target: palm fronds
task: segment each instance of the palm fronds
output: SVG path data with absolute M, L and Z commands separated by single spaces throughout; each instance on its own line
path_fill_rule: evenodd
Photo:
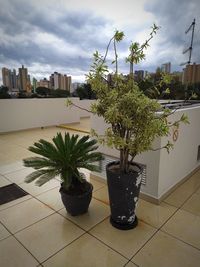
M 89 136 L 84 136 L 79 139 L 79 135 L 74 135 L 70 136 L 69 133 L 65 133 L 64 138 L 61 133 L 57 133 L 57 135 L 52 139 L 53 143 L 51 143 L 43 139 L 41 139 L 32 146 L 29 147 L 28 150 L 40 156 L 27 158 L 23 160 L 25 166 L 34 168 L 36 171 L 28 175 L 25 180 L 27 182 L 31 182 L 37 179 L 36 184 L 40 186 L 47 182 L 59 174 L 66 189 L 70 187 L 73 183 L 74 179 L 82 181 L 83 179 L 77 168 L 85 168 L 89 170 L 95 171 L 99 171 L 99 167 L 94 163 L 103 159 L 102 154 L 98 152 L 93 152 L 98 148 L 96 139 L 91 140 Z

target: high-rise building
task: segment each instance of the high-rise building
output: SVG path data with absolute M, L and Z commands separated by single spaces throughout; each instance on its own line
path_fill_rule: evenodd
M 16 71 L 14 68 L 12 72 L 11 70 L 4 67 L 3 69 L 2 67 L 2 75 L 3 81 L 3 85 L 9 88 L 9 90 L 16 89 L 17 87 L 17 78 Z
M 162 72 L 167 73 L 171 73 L 171 62 L 166 63 L 162 64 L 161 68 Z
M 33 76 L 32 84 L 33 88 L 33 92 L 35 93 L 36 92 L 37 84 L 37 78 L 36 80 Z
M 43 79 L 38 82 L 37 83 L 37 87 L 43 87 L 50 88 L 49 84 L 50 85 L 49 79 L 48 81 L 45 77 L 44 79 Z
M 65 73 L 64 75 L 57 72 L 54 72 L 54 73 L 50 75 L 49 81 L 50 83 L 49 88 L 54 89 L 59 89 L 66 90 L 70 91 L 71 89 L 71 85 L 72 81 L 71 80 L 71 76 L 67 76 Z
M 65 89 L 69 91 L 70 93 L 72 89 L 72 81 L 71 76 L 67 76 L 66 74 L 65 80 L 66 82 Z
M 22 68 L 19 68 L 19 89 L 23 91 L 27 91 L 28 86 L 30 82 L 29 83 L 28 75 L 28 71 L 26 67 L 25 69 L 23 65 L 22 64 Z
M 14 68 L 13 71 L 11 73 L 11 79 L 12 89 L 17 89 L 18 88 L 17 83 L 17 78 L 16 71 Z
M 54 74 L 54 89 L 59 89 L 59 73 L 58 72 L 54 72 L 53 76 Z
M 10 90 L 10 73 L 9 69 L 5 68 L 2 68 L 2 73 L 3 85 L 9 88 Z
M 50 88 L 50 89 L 54 89 L 54 74 L 51 74 L 49 78 L 50 86 L 49 84 Z
M 146 74 L 147 73 L 143 70 L 136 70 L 134 73 L 134 77 L 136 81 L 139 81 L 144 79 Z
M 11 71 L 8 69 L 4 67 L 2 69 L 2 73 L 3 85 L 9 89 L 11 89 Z
M 186 67 L 183 71 L 183 75 L 182 80 L 183 84 L 192 84 L 200 82 L 200 64 L 193 63 L 192 65 L 186 65 Z

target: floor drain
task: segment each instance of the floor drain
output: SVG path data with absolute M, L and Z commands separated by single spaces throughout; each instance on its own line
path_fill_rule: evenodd
M 0 187 L 0 205 L 3 204 L 4 204 L 17 199 L 22 197 L 28 195 L 28 193 L 24 191 L 24 190 L 14 183 L 12 184 L 10 184 L 3 187 Z

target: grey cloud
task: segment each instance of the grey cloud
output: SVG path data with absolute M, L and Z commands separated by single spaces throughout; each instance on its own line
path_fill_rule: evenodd
M 159 25 L 162 27 L 160 31 L 164 40 L 161 44 L 162 49 L 166 49 L 171 48 L 171 59 L 176 60 L 176 64 L 188 61 L 188 54 L 184 55 L 182 53 L 184 48 L 190 47 L 191 33 L 190 31 L 186 36 L 185 31 L 189 26 L 192 22 L 194 18 L 196 18 L 196 22 L 194 44 L 193 48 L 192 61 L 200 63 L 200 55 L 199 51 L 200 45 L 200 21 L 199 16 L 200 8 L 200 4 L 199 0 L 175 0 L 168 0 L 160 2 L 159 0 L 155 0 L 153 3 L 149 1 L 146 6 L 146 10 L 154 14 L 157 20 Z M 173 46 L 180 47 L 180 54 L 174 55 Z
M 6 62 L 1 62 L 6 65 L 9 60 L 19 62 L 19 64 L 25 64 L 29 66 L 36 62 L 43 64 L 48 64 L 52 66 L 59 66 L 67 68 L 78 68 L 82 70 L 88 70 L 90 63 L 90 57 L 83 56 L 80 54 L 72 55 L 65 57 L 60 50 L 53 49 L 53 46 L 50 44 L 46 47 L 41 46 L 34 41 L 34 35 L 39 32 L 52 34 L 66 43 L 72 46 L 76 45 L 91 55 L 95 49 L 103 48 L 105 45 L 103 35 L 103 30 L 107 22 L 103 18 L 97 17 L 89 13 L 72 12 L 55 6 L 55 8 L 51 10 L 44 7 L 40 9 L 34 3 L 34 1 L 10 0 L 1 3 L 2 7 L 0 11 L 0 27 L 3 32 L 0 42 L 0 49 L 2 57 Z M 8 44 L 10 38 L 12 43 L 6 46 L 4 41 L 7 40 L 6 44 Z

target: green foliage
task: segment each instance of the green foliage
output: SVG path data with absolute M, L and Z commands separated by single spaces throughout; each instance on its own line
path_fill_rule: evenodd
M 36 89 L 36 93 L 40 95 L 46 96 L 49 95 L 50 91 L 50 89 L 45 87 L 37 87 Z
M 129 49 L 130 53 L 126 60 L 126 62 L 130 64 L 130 74 L 126 76 L 119 74 L 118 67 L 118 57 L 116 43 L 122 40 L 124 36 L 123 32 L 116 31 L 114 35 L 110 40 L 106 49 L 105 55 L 103 57 L 97 50 L 93 55 L 93 63 L 90 71 L 87 77 L 87 81 L 91 84 L 92 89 L 96 94 L 97 98 L 97 102 L 92 105 L 92 111 L 99 116 L 103 117 L 106 123 L 107 123 L 111 126 L 107 129 L 104 136 L 99 136 L 94 130 L 92 135 L 96 136 L 101 143 L 117 149 L 120 151 L 120 168 L 122 172 L 129 172 L 129 156 L 131 156 L 131 162 L 137 154 L 151 149 L 152 143 L 156 137 L 168 136 L 169 134 L 170 126 L 166 118 L 170 115 L 170 111 L 168 109 L 162 110 L 161 106 L 158 102 L 147 97 L 140 89 L 133 79 L 133 64 L 138 63 L 145 58 L 144 50 L 149 46 L 149 42 L 157 32 L 158 27 L 154 24 L 149 38 L 141 46 L 138 42 L 131 43 Z M 115 53 L 115 57 L 112 63 L 115 64 L 115 69 L 111 81 L 107 81 L 108 66 L 106 62 L 109 47 L 111 46 L 112 42 Z M 159 83 L 159 87 L 169 82 L 169 78 L 164 75 Z M 169 141 L 165 147 L 168 152 L 172 146 L 172 145 Z M 184 117 L 177 122 L 187 122 L 186 118 Z M 167 86 L 165 89 L 165 93 L 169 94 L 170 90 Z
M 36 93 L 41 96 L 45 97 L 54 98 L 66 97 L 70 96 L 70 92 L 66 90 L 60 89 L 51 89 L 44 87 L 37 87 L 36 89 Z
M 53 97 L 59 97 L 57 98 L 61 97 L 65 97 L 63 98 L 68 97 L 70 96 L 70 92 L 66 90 L 61 89 L 57 89 L 55 90 L 51 89 L 50 92 L 50 96 Z
M 96 97 L 94 91 L 92 91 L 90 84 L 84 83 L 83 85 L 79 86 L 76 90 L 76 95 L 81 99 L 95 99 Z
M 29 147 L 29 151 L 39 155 L 40 156 L 35 157 L 31 157 L 23 160 L 24 166 L 33 168 L 37 170 L 30 174 L 26 177 L 25 181 L 29 183 L 37 179 L 36 183 L 39 187 L 44 184 L 59 174 L 61 179 L 66 190 L 69 190 L 75 186 L 79 182 L 83 182 L 83 178 L 80 172 L 79 173 L 79 168 L 84 168 L 93 171 L 99 171 L 99 167 L 94 163 L 102 159 L 101 153 L 94 151 L 99 147 L 96 145 L 97 141 L 95 140 L 90 140 L 90 136 L 84 136 L 80 138 L 78 135 L 74 135 L 70 136 L 69 133 L 65 134 L 64 137 L 60 133 L 56 133 L 58 134 L 52 139 L 52 143 L 42 139 L 34 143 L 34 145 Z
M 1 86 L 0 89 L 0 99 L 6 99 L 11 98 L 11 97 L 8 92 L 9 92 L 9 89 L 7 87 L 3 86 Z

